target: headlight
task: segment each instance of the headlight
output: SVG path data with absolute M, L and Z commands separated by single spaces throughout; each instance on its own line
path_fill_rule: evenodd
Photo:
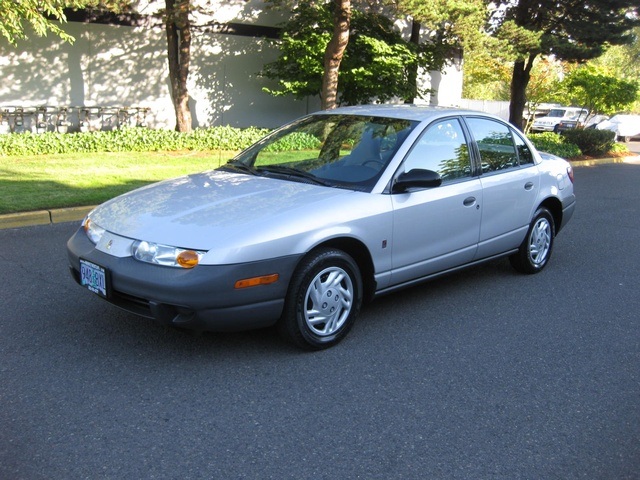
M 145 241 L 135 241 L 132 246 L 132 253 L 135 259 L 143 262 L 166 266 L 187 268 L 191 268 L 195 267 L 206 252 L 186 249 L 163 245 Z
M 101 227 L 96 224 L 88 217 L 86 217 L 82 225 L 85 232 L 88 237 L 92 243 L 97 244 L 105 233 L 105 229 Z

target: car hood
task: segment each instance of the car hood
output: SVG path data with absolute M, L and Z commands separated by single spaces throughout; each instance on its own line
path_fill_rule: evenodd
M 276 224 L 284 226 L 298 217 L 308 217 L 313 205 L 332 197 L 351 195 L 356 192 L 290 181 L 219 171 L 210 171 L 153 184 L 115 198 L 96 208 L 90 215 L 93 221 L 110 232 L 124 237 L 187 248 L 206 250 L 256 229 L 264 231 Z

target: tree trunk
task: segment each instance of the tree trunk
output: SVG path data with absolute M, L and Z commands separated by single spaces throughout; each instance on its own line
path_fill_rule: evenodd
M 536 55 L 531 54 L 526 62 L 523 60 L 519 60 L 514 63 L 513 73 L 511 82 L 510 91 L 509 120 L 513 125 L 522 130 L 524 126 L 523 115 L 526 104 L 526 91 L 530 78 L 530 74 Z
M 409 104 L 414 103 L 418 90 L 417 86 L 418 66 L 418 61 L 408 67 L 407 66 L 408 80 L 411 91 L 410 97 L 405 98 L 404 103 Z M 420 42 L 420 37 L 421 23 L 413 19 L 412 22 L 411 34 L 409 42 L 416 45 L 416 50 L 417 52 Z
M 351 11 L 351 5 L 350 0 L 334 0 L 334 28 L 332 37 L 325 51 L 324 62 L 324 73 L 323 77 L 321 98 L 322 102 L 322 109 L 326 110 L 336 108 L 337 104 L 338 80 L 340 65 L 349 40 L 349 34 Z
M 166 0 L 166 28 L 168 52 L 169 73 L 172 99 L 176 115 L 176 130 L 180 132 L 189 132 L 192 128 L 192 121 L 188 103 L 189 99 L 187 84 L 190 62 L 190 49 L 191 37 L 189 17 L 190 0 Z

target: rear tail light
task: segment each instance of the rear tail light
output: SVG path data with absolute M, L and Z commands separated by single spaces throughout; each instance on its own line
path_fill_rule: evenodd
M 573 168 L 570 166 L 568 166 L 567 169 L 567 174 L 572 183 L 574 183 L 574 175 Z

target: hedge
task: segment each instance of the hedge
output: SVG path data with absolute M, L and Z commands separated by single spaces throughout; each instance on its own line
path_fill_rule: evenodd
M 39 134 L 29 133 L 0 135 L 0 155 L 6 156 L 15 155 L 32 155 L 105 152 L 199 150 L 241 150 L 249 146 L 267 134 L 270 130 L 252 127 L 243 129 L 225 126 L 197 129 L 189 133 L 180 133 L 169 130 L 156 130 L 133 127 L 110 131 L 71 133 L 66 134 L 53 132 Z
M 566 140 L 578 146 L 585 155 L 594 156 L 601 156 L 611 151 L 615 143 L 615 132 L 608 130 L 586 129 L 579 129 L 577 130 L 569 130 L 562 133 Z
M 28 133 L 18 134 L 0 134 L 0 156 L 19 155 L 35 155 L 72 153 L 169 151 L 184 150 L 226 150 L 237 151 L 246 148 L 267 134 L 271 130 L 252 127 L 242 129 L 225 126 L 218 126 L 205 129 L 197 129 L 189 133 L 180 133 L 169 130 L 156 130 L 132 127 L 119 130 L 65 134 L 50 132 L 39 134 Z M 548 132 L 540 134 L 531 134 L 529 137 L 538 150 L 548 152 L 564 158 L 579 157 L 582 153 L 576 144 L 567 142 L 568 137 Z M 316 138 L 300 135 L 291 137 L 292 145 L 276 144 L 271 149 L 294 149 L 313 148 L 317 146 Z

